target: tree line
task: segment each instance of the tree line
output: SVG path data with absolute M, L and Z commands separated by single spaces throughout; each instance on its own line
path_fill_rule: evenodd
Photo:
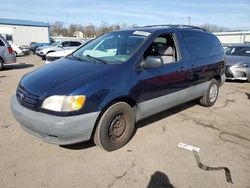
M 103 22 L 99 25 L 90 24 L 86 25 L 74 24 L 70 24 L 67 28 L 64 23 L 59 21 L 55 22 L 50 24 L 51 32 L 52 36 L 57 36 L 72 37 L 76 35 L 76 32 L 82 32 L 83 36 L 83 38 L 93 38 L 102 34 L 112 31 L 127 28 L 135 27 L 138 25 L 134 24 L 130 25 L 125 23 L 119 24 L 110 24 L 106 22 Z M 229 31 L 229 29 L 222 26 L 219 26 L 215 24 L 210 24 L 206 23 L 208 24 L 199 25 L 197 26 L 203 28 L 210 32 L 216 32 Z

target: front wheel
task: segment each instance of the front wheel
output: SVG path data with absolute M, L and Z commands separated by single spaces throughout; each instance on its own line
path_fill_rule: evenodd
M 133 134 L 135 125 L 135 121 L 134 112 L 132 108 L 127 103 L 123 102 L 119 102 L 110 106 L 102 115 L 97 125 L 94 136 L 94 140 L 95 144 L 99 146 L 101 148 L 107 151 L 111 151 L 116 150 L 124 146 L 131 138 Z
M 212 79 L 206 92 L 200 100 L 200 104 L 206 107 L 210 107 L 214 105 L 218 97 L 219 89 L 219 85 L 217 80 L 213 79 Z

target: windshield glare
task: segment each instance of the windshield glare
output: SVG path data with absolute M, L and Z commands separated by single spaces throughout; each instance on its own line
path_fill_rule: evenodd
M 103 62 L 111 64 L 115 64 L 122 63 L 128 60 L 147 37 L 147 36 L 138 35 L 131 32 L 125 31 L 121 31 L 123 32 L 116 32 L 108 33 L 92 41 L 75 52 L 72 54 L 79 59 L 85 60 L 87 59 L 91 61 L 92 60 L 98 60 L 98 59 Z
M 55 42 L 50 45 L 52 46 L 56 46 L 61 42 Z

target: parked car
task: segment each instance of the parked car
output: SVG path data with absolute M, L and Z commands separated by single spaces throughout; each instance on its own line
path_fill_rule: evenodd
M 51 52 L 59 51 L 63 50 L 74 49 L 78 48 L 82 43 L 82 41 L 63 41 L 59 42 L 56 42 L 49 46 L 41 47 L 37 48 L 36 53 L 38 56 L 42 57 L 43 60 L 45 60 L 47 54 Z
M 40 47 L 51 45 L 48 43 L 43 43 L 31 42 L 30 45 L 27 46 L 27 45 L 20 46 L 20 47 L 25 55 L 31 55 L 35 54 L 37 48 Z
M 226 48 L 225 52 L 227 60 L 226 71 L 225 70 L 227 80 L 245 80 L 249 82 L 250 82 L 250 44 L 242 44 L 238 45 L 232 45 Z
M 51 52 L 46 55 L 46 64 L 51 63 L 57 60 L 67 56 L 68 55 L 75 51 L 77 48 L 75 49 L 61 50 L 62 51 Z M 85 43 L 84 41 L 80 47 L 77 47 L 79 48 L 84 45 L 85 45 L 91 41 L 93 40 L 86 40 Z
M 12 46 L 13 52 L 16 57 L 24 55 L 23 50 L 22 52 L 21 48 L 18 47 L 18 46 L 11 43 L 10 44 L 11 48 Z
M 9 43 L 2 37 L 0 35 L 0 71 L 3 70 L 5 64 L 15 63 L 16 61 L 16 57 L 13 52 L 13 50 Z
M 66 145 L 88 140 L 92 138 L 96 144 L 105 150 L 110 151 L 118 149 L 125 145 L 132 137 L 135 127 L 135 123 L 149 116 L 191 100 L 198 99 L 203 106 L 210 107 L 216 102 L 220 86 L 225 82 L 225 75 L 224 70 L 225 60 L 223 48 L 216 36 L 200 28 L 188 26 L 168 25 L 164 26 L 149 26 L 117 31 L 104 34 L 78 49 L 70 55 L 55 62 L 44 66 L 24 76 L 17 87 L 16 94 L 11 97 L 11 107 L 13 115 L 25 130 L 47 142 L 55 144 Z
M 77 49 L 70 49 L 68 50 L 64 50 L 53 52 L 48 53 L 46 56 L 46 64 L 52 63 L 53 62 L 70 54 L 76 50 Z

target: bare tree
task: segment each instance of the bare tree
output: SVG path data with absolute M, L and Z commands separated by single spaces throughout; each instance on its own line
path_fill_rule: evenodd
M 52 36 L 60 36 L 58 35 L 67 36 L 74 36 L 75 32 L 79 31 L 83 32 L 83 36 L 86 38 L 93 38 L 95 37 L 111 31 L 127 28 L 135 27 L 138 25 L 134 24 L 130 25 L 126 23 L 112 24 L 106 23 L 108 22 L 103 22 L 99 25 L 95 25 L 91 23 L 87 25 L 82 25 L 72 24 L 67 28 L 69 29 L 66 28 L 63 22 L 58 21 L 51 24 L 51 30 Z M 229 29 L 225 27 L 219 26 L 215 24 L 211 24 L 208 23 L 201 25 L 198 26 L 205 29 L 210 32 L 214 32 L 229 31 Z
M 200 25 L 198 26 L 205 29 L 210 32 L 218 32 L 229 31 L 230 29 L 225 27 L 216 25 L 217 24 L 213 24 L 205 23 L 207 24 Z
M 64 26 L 63 22 L 57 21 L 55 22 L 49 25 L 51 25 L 51 30 L 52 36 L 56 36 L 61 35 L 64 28 Z

